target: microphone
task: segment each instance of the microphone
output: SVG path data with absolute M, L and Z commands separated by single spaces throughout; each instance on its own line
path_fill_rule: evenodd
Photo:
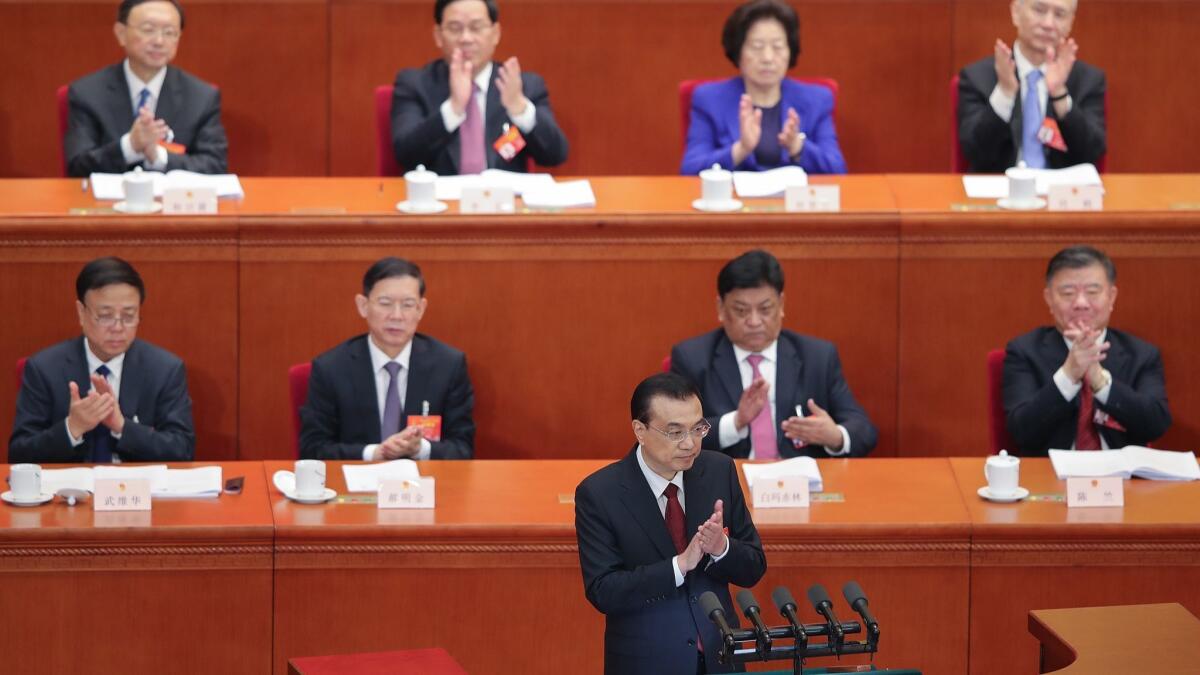
M 756 634 L 756 648 L 762 660 L 767 660 L 767 655 L 771 651 L 772 641 L 761 618 L 761 611 L 757 601 L 750 590 L 742 589 L 736 596 L 737 602 L 746 618 L 752 623 Z
M 796 642 L 796 650 L 801 653 L 805 650 L 807 643 L 807 635 L 796 614 L 797 606 L 791 593 L 786 587 L 780 586 L 775 589 L 772 594 L 772 600 L 782 616 L 787 620 L 793 632 Z
M 699 602 L 702 612 L 716 625 L 720 632 L 725 646 L 722 651 L 732 654 L 735 639 L 732 630 L 726 621 L 722 603 L 712 591 L 706 591 L 699 598 Z
M 843 587 L 843 594 L 845 599 L 852 609 L 858 613 L 866 623 L 869 633 L 873 636 L 878 636 L 879 630 L 878 622 L 875 620 L 868 607 L 868 601 L 859 584 L 855 581 L 851 580 L 846 583 Z
M 844 639 L 844 632 L 840 623 L 834 614 L 831 600 L 825 588 L 818 583 L 809 588 L 807 595 L 810 602 L 816 612 L 826 619 L 830 637 L 835 653 L 839 651 Z

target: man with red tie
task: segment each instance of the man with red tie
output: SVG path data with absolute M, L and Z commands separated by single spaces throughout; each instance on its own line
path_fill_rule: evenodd
M 1160 352 L 1154 345 L 1108 326 L 1117 295 L 1115 266 L 1106 254 L 1090 246 L 1075 246 L 1061 250 L 1048 262 L 1044 298 L 1056 325 L 1040 327 L 1008 343 L 1003 372 L 1003 399 L 1009 432 L 1024 456 L 1045 456 L 1050 449 L 1100 450 L 1147 444 L 1162 435 L 1171 424 Z
M 766 561 L 759 536 L 746 507 L 735 465 L 729 457 L 700 449 L 700 441 L 709 431 L 696 387 L 674 373 L 660 373 L 643 380 L 631 397 L 632 429 L 638 444 L 624 458 L 593 473 L 578 486 L 575 496 L 576 527 L 585 596 L 606 617 L 604 671 L 608 675 L 647 675 L 734 672 L 742 668 L 717 663 L 722 643 L 718 630 L 702 612 L 697 598 L 711 590 L 721 601 L 731 622 L 736 623 L 728 586 L 753 587 L 765 573 Z

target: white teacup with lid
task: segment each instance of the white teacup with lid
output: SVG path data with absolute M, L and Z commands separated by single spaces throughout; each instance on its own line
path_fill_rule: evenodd
M 122 177 L 122 186 L 125 197 L 122 210 L 133 213 L 145 213 L 153 211 L 157 205 L 154 199 L 154 173 L 146 172 L 139 166 L 132 171 L 124 173 Z
M 997 498 L 1009 498 L 1017 495 L 1019 491 L 1019 478 L 1020 458 L 1009 455 L 1006 450 L 1001 450 L 998 455 L 988 456 L 984 468 L 985 477 L 988 483 L 987 490 L 990 496 Z
M 699 210 L 714 211 L 733 211 L 741 208 L 743 203 L 733 198 L 733 173 L 724 169 L 718 164 L 714 164 L 711 168 L 701 171 L 699 175 L 701 182 L 701 198 L 693 202 L 693 206 Z
M 398 210 L 408 213 L 437 213 L 446 209 L 448 205 L 436 199 L 436 182 L 439 175 L 434 172 L 430 171 L 423 165 L 418 165 L 416 169 L 410 170 L 404 174 L 406 190 L 406 199 L 397 205 Z
M 998 200 L 998 205 L 1004 208 L 1022 210 L 1039 209 L 1046 205 L 1045 200 L 1037 196 L 1037 170 L 1028 168 L 1022 160 L 1017 166 L 1009 168 L 1005 172 L 1008 182 L 1008 197 Z

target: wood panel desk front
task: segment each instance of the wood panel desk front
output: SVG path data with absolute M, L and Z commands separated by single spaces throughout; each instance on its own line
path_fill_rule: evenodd
M 1200 661 L 1200 620 L 1178 603 L 1037 610 L 1029 612 L 1029 631 L 1041 642 L 1042 656 L 1040 672 L 1062 675 L 1125 675 L 1129 673 L 1152 672 L 1158 675 L 1189 675 L 1197 672 Z

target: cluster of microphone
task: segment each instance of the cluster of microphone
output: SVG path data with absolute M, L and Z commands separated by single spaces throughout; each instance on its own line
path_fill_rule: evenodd
M 869 609 L 867 599 L 857 581 L 848 581 L 843 587 L 843 597 L 863 621 L 840 622 L 835 614 L 832 600 L 824 587 L 818 583 L 808 589 L 807 597 L 815 612 L 823 619 L 824 623 L 804 624 L 797 615 L 798 606 L 787 587 L 777 587 L 772 594 L 774 604 L 786 624 L 770 628 L 764 621 L 761 608 L 750 590 L 740 590 L 736 597 L 739 607 L 751 626 L 748 630 L 730 628 L 722 603 L 713 592 L 705 592 L 699 599 L 701 610 L 718 628 L 722 637 L 722 646 L 717 658 L 723 663 L 739 663 L 785 659 L 793 660 L 794 672 L 799 673 L 806 658 L 852 654 L 874 653 L 878 650 L 879 626 Z M 865 626 L 865 640 L 848 642 L 846 636 L 863 632 Z M 814 637 L 824 637 L 824 641 L 809 641 Z M 781 640 L 791 640 L 790 644 L 779 645 Z

